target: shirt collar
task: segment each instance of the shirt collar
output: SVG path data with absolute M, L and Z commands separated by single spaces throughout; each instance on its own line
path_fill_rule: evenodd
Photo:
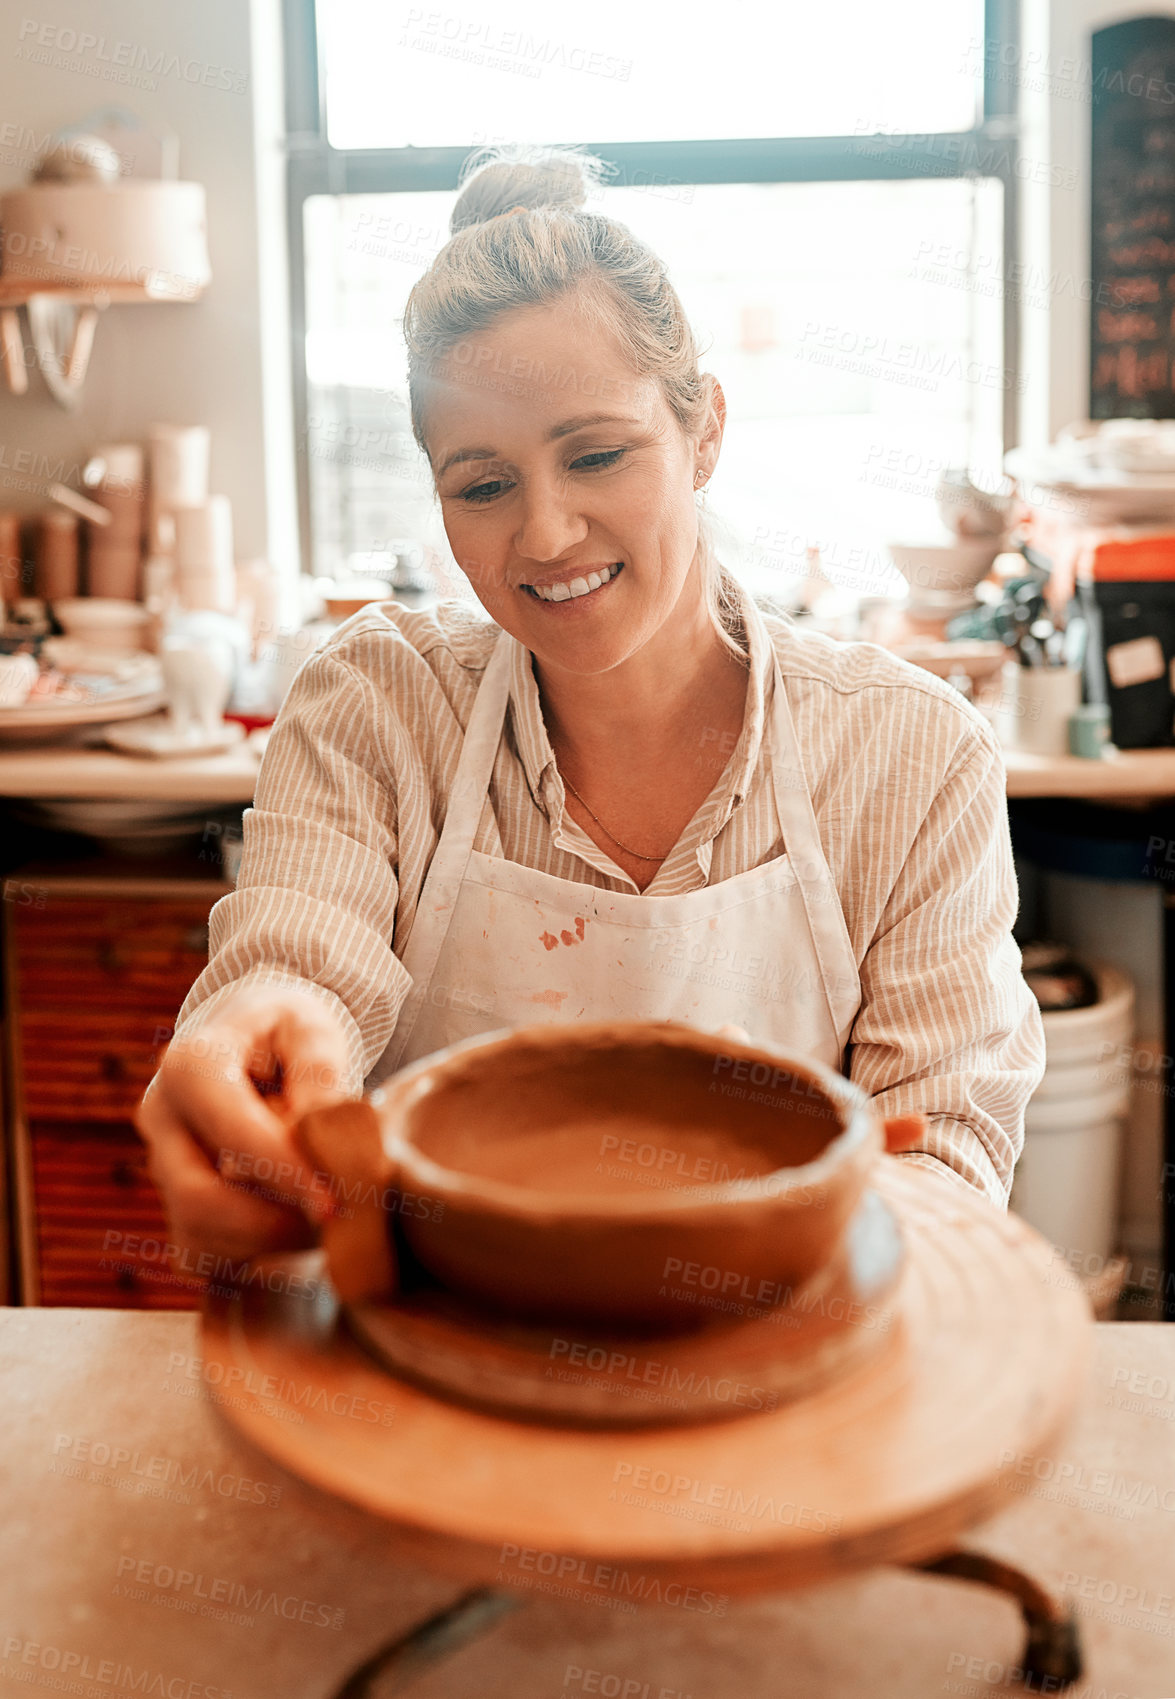
M 730 757 L 721 788 L 697 824 L 713 836 L 736 805 L 746 799 L 760 758 L 767 707 L 771 699 L 775 655 L 762 619 L 747 620 L 745 610 L 748 594 L 736 580 L 726 574 L 727 592 L 737 611 L 739 629 L 749 654 L 747 704 L 742 731 Z M 545 726 L 531 652 L 520 643 L 512 640 L 509 684 L 515 745 L 533 798 L 549 815 L 545 793 L 556 764 Z

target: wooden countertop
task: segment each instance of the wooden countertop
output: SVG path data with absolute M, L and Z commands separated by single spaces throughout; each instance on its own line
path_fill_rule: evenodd
M 215 756 L 160 760 L 130 757 L 107 750 L 82 746 L 0 750 L 0 797 L 175 800 L 214 804 L 248 804 L 252 799 L 260 760 L 246 747 Z M 1111 801 L 1175 797 L 1175 748 L 1119 752 L 1115 758 L 1097 761 L 1069 757 L 1044 758 L 1011 750 L 1005 751 L 1009 797 L 1076 797 Z
M 59 746 L 24 748 L 0 748 L 0 796 L 36 799 L 65 798 L 116 800 L 189 801 L 199 804 L 234 804 L 251 802 L 260 762 L 250 748 L 244 745 L 218 755 L 162 759 L 130 757 L 107 749 L 83 746 Z
M 1157 799 L 1175 797 L 1175 748 L 1119 751 L 1115 756 L 1097 761 L 1070 756 L 1043 757 L 1005 749 L 1008 797 L 1066 797 L 1108 801 Z
M 381 1522 L 300 1484 L 238 1438 L 201 1391 L 197 1317 L 179 1314 L 24 1309 L 0 1311 L 0 1362 L 8 1421 L 0 1471 L 5 1508 L 4 1627 L 0 1640 L 0 1687 L 36 1693 L 89 1658 L 90 1690 L 105 1659 L 122 1675 L 110 1691 L 188 1692 L 215 1699 L 330 1699 L 350 1672 L 388 1641 L 446 1605 L 459 1590 L 397 1556 Z M 813 1591 L 700 1608 L 601 1610 L 536 1590 L 484 1637 L 415 1682 L 420 1699 L 541 1699 L 626 1691 L 655 1699 L 767 1699 L 785 1691 L 816 1699 L 910 1699 L 1023 1691 L 1006 1677 L 1023 1649 L 1020 1617 L 1008 1600 L 983 1588 L 880 1569 Z M 1175 1693 L 1175 1588 L 1169 1561 L 1175 1526 L 1175 1327 L 1132 1323 L 1099 1327 L 1089 1389 L 1070 1434 L 971 1541 L 1064 1589 L 1080 1610 L 1087 1668 L 1074 1693 L 1140 1699 Z

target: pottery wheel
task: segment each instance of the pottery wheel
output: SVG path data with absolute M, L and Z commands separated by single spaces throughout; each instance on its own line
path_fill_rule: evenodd
M 402 1550 L 436 1570 L 470 1581 L 551 1591 L 596 1602 L 672 1602 L 665 1589 L 685 1584 L 730 1593 L 807 1585 L 854 1568 L 934 1556 L 1007 1499 L 1005 1483 L 1018 1457 L 1036 1455 L 1056 1437 L 1083 1383 L 1092 1334 L 1087 1302 L 1055 1251 L 1026 1225 L 960 1190 L 883 1158 L 876 1185 L 900 1222 L 907 1253 L 898 1285 L 888 1303 L 901 1317 L 892 1346 L 806 1396 L 739 1420 L 626 1430 L 541 1426 L 447 1401 L 381 1369 L 342 1329 L 329 1287 L 307 1298 L 304 1275 L 314 1258 L 271 1259 L 258 1282 L 233 1297 L 210 1298 L 203 1325 L 206 1371 L 223 1392 L 226 1419 L 290 1471 L 391 1521 Z
M 875 1192 L 866 1192 L 839 1257 L 778 1305 L 767 1307 L 697 1287 L 683 1289 L 683 1300 L 695 1299 L 696 1326 L 672 1334 L 592 1331 L 581 1324 L 512 1323 L 474 1310 L 435 1287 L 393 1303 L 347 1307 L 345 1325 L 373 1356 L 392 1372 L 451 1399 L 526 1419 L 600 1427 L 662 1426 L 739 1418 L 809 1393 L 895 1344 L 901 1319 L 889 1302 L 901 1273 L 902 1245 L 894 1213 Z

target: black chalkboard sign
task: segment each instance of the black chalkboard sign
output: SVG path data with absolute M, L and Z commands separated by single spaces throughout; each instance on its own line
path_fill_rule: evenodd
M 1092 102 L 1091 149 L 1090 418 L 1130 417 L 1175 418 L 1175 17 L 1135 18 L 1092 33 L 1089 84 Z

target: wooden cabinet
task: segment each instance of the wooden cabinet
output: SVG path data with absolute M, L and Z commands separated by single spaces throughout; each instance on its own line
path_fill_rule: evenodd
M 133 1110 L 157 1066 L 179 1008 L 207 960 L 209 910 L 230 888 L 208 878 L 127 874 L 55 874 L 26 868 L 5 881 L 3 907 L 6 1007 L 7 1112 L 19 1297 L 25 1303 L 138 1308 L 194 1307 L 200 1290 L 169 1250 L 161 1201 L 147 1173 L 145 1152 L 132 1123 Z

